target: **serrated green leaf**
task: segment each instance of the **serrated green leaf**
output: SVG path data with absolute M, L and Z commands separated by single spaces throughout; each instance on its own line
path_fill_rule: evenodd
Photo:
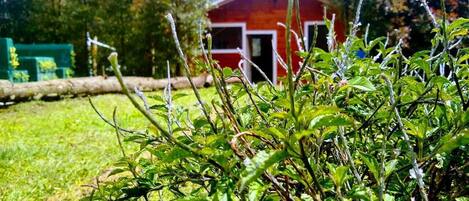
M 385 37 L 379 37 L 369 42 L 369 44 L 366 49 L 368 51 L 369 51 L 375 47 L 375 46 L 387 38 Z
M 379 164 L 377 160 L 374 156 L 363 153 L 361 153 L 360 156 L 363 161 L 369 169 L 370 171 L 373 175 L 376 181 L 379 181 L 379 173 L 380 168 Z
M 469 59 L 469 54 L 466 54 L 462 56 L 457 60 L 458 65 L 459 64 L 460 64 L 464 62 Z
M 375 91 L 376 89 L 374 86 L 367 78 L 363 77 L 356 77 L 348 81 L 348 85 L 354 88 L 364 91 Z
M 348 126 L 353 124 L 353 120 L 350 118 L 344 115 L 340 114 L 336 115 L 320 115 L 316 117 L 310 122 L 309 127 L 308 129 L 312 129 L 319 128 L 325 126 L 327 127 L 332 126 Z
M 406 120 L 405 119 L 404 123 L 408 133 L 420 139 L 424 139 L 425 137 L 426 129 L 424 124 L 418 123 L 414 123 L 410 121 Z
M 246 169 L 242 172 L 240 182 L 241 189 L 243 189 L 262 175 L 268 168 L 277 163 L 281 161 L 287 157 L 287 152 L 283 150 L 275 150 L 277 151 L 272 151 L 268 153 L 264 151 L 260 151 L 251 159 L 246 159 L 245 163 Z
M 441 146 L 437 151 L 436 153 L 440 153 L 438 154 L 445 153 L 450 153 L 455 149 L 461 146 L 463 146 L 469 144 L 469 129 L 465 129 L 460 133 L 454 136 L 451 136 L 451 134 L 449 134 L 441 138 L 439 143 Z
M 349 168 L 348 166 L 342 166 L 336 167 L 333 165 L 329 163 L 327 163 L 327 166 L 330 172 L 331 176 L 332 179 L 335 185 L 340 188 L 348 178 L 347 175 Z
M 462 28 L 469 27 L 469 19 L 465 18 L 461 18 L 454 20 L 450 25 L 449 24 L 447 29 L 450 31 L 458 28 Z
M 392 159 L 394 160 L 388 161 L 385 163 L 385 179 L 387 179 L 397 168 L 398 160 L 396 159 Z

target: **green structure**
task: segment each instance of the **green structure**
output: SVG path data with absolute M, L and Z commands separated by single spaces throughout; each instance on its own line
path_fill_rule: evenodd
M 74 68 L 74 56 L 73 45 L 69 44 L 15 44 L 14 46 L 12 39 L 8 38 L 0 38 L 0 79 L 6 79 L 13 82 L 41 81 L 62 78 L 70 78 L 74 72 L 70 69 Z
M 13 41 L 9 38 L 0 38 L 0 79 L 4 79 L 8 80 L 12 82 L 27 82 L 29 79 L 29 74 L 27 70 L 21 70 L 18 68 L 19 64 L 19 59 L 17 53 L 16 55 L 16 50 L 13 44 Z
M 20 57 L 19 61 L 21 65 L 20 65 L 19 69 L 24 70 L 26 70 L 30 75 L 30 81 L 44 81 L 48 80 L 57 79 L 58 76 L 56 74 L 57 65 L 54 61 L 54 58 L 50 57 Z
M 55 72 L 58 78 L 69 78 L 71 75 L 71 70 L 74 66 L 74 56 L 73 45 L 69 44 L 16 44 L 15 46 L 19 55 L 22 57 L 52 57 L 57 65 Z

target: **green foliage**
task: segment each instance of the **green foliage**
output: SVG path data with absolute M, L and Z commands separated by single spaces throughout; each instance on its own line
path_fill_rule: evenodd
M 433 35 L 428 33 L 432 30 L 431 20 L 428 16 L 425 9 L 422 5 L 420 0 L 375 0 L 371 1 L 363 1 L 363 7 L 361 12 L 360 21 L 362 24 L 361 30 L 364 34 L 368 23 L 371 27 L 368 34 L 370 38 L 389 35 L 391 44 L 396 44 L 401 39 L 403 39 L 403 52 L 408 55 L 421 50 L 429 49 L 432 45 L 428 42 L 433 38 Z M 354 20 L 357 5 L 360 0 L 320 0 L 328 9 L 328 13 L 336 13 L 341 22 L 349 22 Z M 453 21 L 461 17 L 465 17 L 469 16 L 469 2 L 458 0 L 445 0 L 446 11 L 448 20 Z M 426 0 L 432 11 L 436 16 L 441 18 L 444 12 L 440 4 L 441 0 Z M 350 24 L 345 24 L 347 30 L 350 29 Z
M 22 71 L 14 71 L 13 74 L 13 78 L 15 82 L 26 82 L 28 81 L 30 76 L 26 73 Z
M 16 52 L 16 48 L 12 47 L 11 47 L 9 51 L 10 53 L 10 61 L 11 65 L 13 68 L 13 69 L 17 68 L 20 64 L 19 63 L 18 56 Z
M 162 194 L 168 193 L 177 200 L 403 200 L 449 200 L 467 195 L 467 181 L 466 166 L 468 155 L 469 104 L 467 47 L 458 40 L 467 39 L 467 35 L 463 35 L 468 29 L 466 20 L 457 20 L 451 24 L 441 23 L 435 31 L 432 50 L 418 52 L 409 57 L 403 56 L 401 46 L 388 47 L 382 39 L 369 41 L 351 34 L 343 44 L 330 44 L 330 52 L 321 51 L 299 52 L 308 67 L 296 80 L 295 72 L 290 72 L 282 85 L 272 86 L 268 83 L 249 84 L 240 72 L 220 68 L 211 58 L 210 50 L 206 56 L 205 69 L 213 75 L 217 97 L 198 98 L 199 110 L 196 115 L 187 108 L 170 104 L 172 95 L 168 92 L 162 97 L 150 97 L 159 103 L 146 109 L 128 90 L 121 79 L 116 53 L 108 57 L 126 93 L 132 102 L 151 123 L 144 135 L 118 132 L 117 136 L 128 136 L 127 141 L 134 142 L 140 145 L 140 150 L 129 155 L 123 154 L 124 159 L 118 162 L 117 181 L 104 183 L 92 196 L 96 200 L 119 199 L 157 199 Z M 231 77 L 239 78 L 240 83 L 227 85 L 224 80 Z M 360 49 L 367 50 L 365 58 L 359 58 L 355 52 Z M 368 51 L 375 47 L 377 52 Z
M 50 60 L 46 60 L 44 61 L 39 61 L 39 68 L 43 71 L 53 70 L 57 68 L 57 66 L 55 62 Z

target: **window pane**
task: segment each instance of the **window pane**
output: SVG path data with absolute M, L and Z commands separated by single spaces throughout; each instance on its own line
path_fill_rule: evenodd
M 328 50 L 327 39 L 328 30 L 326 26 L 327 25 L 317 25 L 318 27 L 318 33 L 317 40 L 315 46 L 322 49 L 326 51 Z M 308 47 L 310 47 L 312 43 L 314 31 L 314 25 L 309 25 L 308 28 Z
M 211 35 L 212 33 L 213 41 L 213 49 L 231 49 L 242 48 L 242 28 L 240 27 L 215 27 L 217 28 L 212 28 Z

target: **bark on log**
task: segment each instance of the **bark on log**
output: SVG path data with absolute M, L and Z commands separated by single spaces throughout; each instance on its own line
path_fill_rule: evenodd
M 55 80 L 35 82 L 25 83 L 13 84 L 8 81 L 0 81 L 0 102 L 7 102 L 11 101 L 15 102 L 33 99 L 40 99 L 46 97 L 82 96 L 87 95 L 93 95 L 111 93 L 121 93 L 121 88 L 115 76 L 106 78 L 102 77 L 87 77 L 85 78 L 75 78 L 63 80 Z M 139 90 L 147 92 L 159 90 L 165 88 L 167 85 L 167 80 L 163 79 L 157 80 L 152 78 L 138 77 L 124 77 L 124 81 L 129 88 L 133 90 L 136 86 Z M 189 88 L 190 86 L 187 78 L 183 77 L 177 77 L 171 79 L 172 88 L 176 89 Z M 211 79 L 207 74 L 192 78 L 197 87 L 206 87 L 211 85 Z

